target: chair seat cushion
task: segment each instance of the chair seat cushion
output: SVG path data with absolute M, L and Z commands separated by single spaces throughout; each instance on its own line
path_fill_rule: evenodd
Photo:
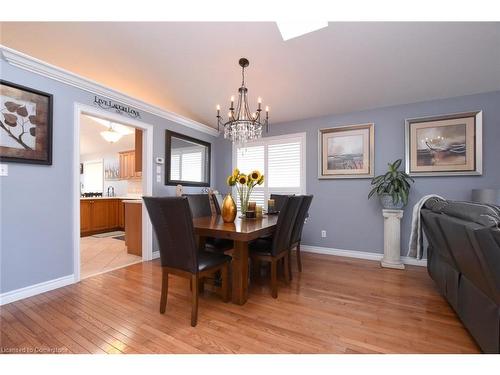
M 215 267 L 224 263 L 231 261 L 231 257 L 226 255 L 212 252 L 204 251 L 200 251 L 198 255 L 198 271 L 202 271 L 209 268 Z
M 218 251 L 223 252 L 231 249 L 235 246 L 232 240 L 217 238 L 211 237 L 207 237 L 206 240 L 206 246 L 207 250 L 212 251 Z
M 253 241 L 249 243 L 249 251 L 255 254 L 258 254 L 267 255 L 271 254 L 272 248 L 272 237 L 266 237 L 264 238 L 260 238 Z

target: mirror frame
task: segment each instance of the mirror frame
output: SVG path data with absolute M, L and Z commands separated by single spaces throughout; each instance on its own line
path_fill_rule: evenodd
M 211 143 L 168 130 L 166 130 L 165 158 L 165 185 L 181 185 L 186 186 L 209 187 L 211 179 Z M 208 177 L 206 182 L 185 181 L 181 180 L 174 180 L 170 179 L 171 159 L 171 151 L 172 137 L 184 140 L 198 144 L 207 148 L 208 152 L 208 157 L 205 163 L 205 175 Z

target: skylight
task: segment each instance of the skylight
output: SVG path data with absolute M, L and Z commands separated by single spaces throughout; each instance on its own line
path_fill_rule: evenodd
M 328 21 L 308 20 L 303 20 L 301 21 L 278 21 L 276 22 L 281 34 L 284 41 L 286 41 L 318 30 L 328 26 Z

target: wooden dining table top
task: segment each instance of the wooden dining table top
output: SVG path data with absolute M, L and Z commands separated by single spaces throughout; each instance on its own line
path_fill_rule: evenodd
M 246 242 L 271 233 L 276 229 L 277 219 L 278 219 L 277 215 L 265 215 L 261 218 L 250 219 L 237 217 L 233 223 L 225 223 L 220 215 L 216 216 L 200 217 L 193 219 L 194 228 L 197 235 L 231 239 L 233 240 Z

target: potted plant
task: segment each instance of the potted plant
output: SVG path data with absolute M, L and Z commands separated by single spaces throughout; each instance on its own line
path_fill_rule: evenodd
M 242 214 L 245 215 L 248 205 L 249 200 L 253 189 L 258 185 L 262 185 L 264 181 L 264 175 L 260 171 L 256 170 L 252 171 L 250 174 L 246 175 L 240 172 L 238 168 L 236 168 L 231 175 L 227 177 L 227 184 L 232 187 L 232 186 L 236 186 L 238 193 L 240 201 L 240 205 Z
M 410 183 L 415 181 L 406 173 L 399 170 L 402 160 L 399 159 L 392 163 L 388 163 L 389 168 L 387 172 L 372 179 L 371 184 L 373 187 L 368 196 L 369 200 L 376 192 L 379 197 L 382 205 L 384 209 L 401 209 L 407 205 L 410 188 L 411 187 Z

